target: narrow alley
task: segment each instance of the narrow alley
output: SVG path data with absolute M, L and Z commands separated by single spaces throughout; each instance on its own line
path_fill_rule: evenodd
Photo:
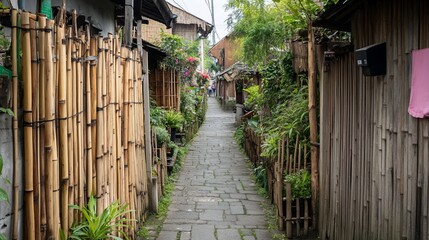
M 261 203 L 268 200 L 257 194 L 257 187 L 251 177 L 251 170 L 247 164 L 244 156 L 233 138 L 234 128 L 234 115 L 232 111 L 226 112 L 221 109 L 215 98 L 209 98 L 209 107 L 205 121 L 194 141 L 185 160 L 174 191 L 168 214 L 158 238 L 159 240 L 176 239 L 208 240 L 265 239 L 272 239 L 265 220 L 264 213 Z

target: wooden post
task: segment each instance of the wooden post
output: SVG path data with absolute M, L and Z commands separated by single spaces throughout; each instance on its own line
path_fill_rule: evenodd
M 132 43 L 132 33 L 134 14 L 133 8 L 134 4 L 134 1 L 132 0 L 125 0 L 125 16 L 124 33 L 123 38 L 124 36 L 124 42 L 125 46 L 130 47 L 131 47 Z
M 18 69 L 17 46 L 18 39 L 17 32 L 17 20 L 18 16 L 17 14 L 17 10 L 13 9 L 11 14 L 12 30 L 12 71 L 13 93 L 13 110 L 14 114 L 13 119 L 13 201 L 12 206 L 13 212 L 12 235 L 12 239 L 14 240 L 18 239 L 18 225 L 19 203 L 19 187 L 18 164 L 19 160 L 18 151 L 18 113 Z
M 315 145 L 318 141 L 317 135 L 318 131 L 317 126 L 316 91 L 317 82 L 316 73 L 316 60 L 314 48 L 314 37 L 312 25 L 311 20 L 308 23 L 308 70 L 309 68 L 308 89 L 309 93 L 308 97 L 309 119 L 310 131 L 311 153 L 311 171 L 312 193 L 312 197 L 313 225 L 317 230 L 318 200 L 319 183 L 318 160 L 318 147 Z
M 286 237 L 288 238 L 292 238 L 293 234 L 292 230 L 292 198 L 291 187 L 291 183 L 287 182 L 285 184 L 286 202 Z
M 33 160 L 33 124 L 32 126 L 33 119 L 32 110 L 33 112 L 32 91 L 31 59 L 30 25 L 29 12 L 22 12 L 22 49 L 23 53 L 22 57 L 23 87 L 23 95 L 24 126 L 24 147 L 25 145 L 24 154 L 24 176 L 25 198 L 26 230 L 28 239 L 35 239 L 34 205 L 33 169 L 34 167 Z
M 151 138 L 150 113 L 150 104 L 149 81 L 148 57 L 148 52 L 144 50 L 143 53 L 143 59 L 141 60 L 143 65 L 143 72 L 146 73 L 142 76 L 143 86 L 143 101 L 144 107 L 143 105 L 144 113 L 144 130 L 145 134 L 144 139 L 144 144 L 146 149 L 145 153 L 146 157 L 146 174 L 148 186 L 149 190 L 151 188 L 152 180 L 152 145 Z

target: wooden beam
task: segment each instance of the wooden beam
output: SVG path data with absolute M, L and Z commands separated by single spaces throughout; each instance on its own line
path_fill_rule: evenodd
M 123 35 L 124 40 L 124 44 L 125 46 L 130 48 L 132 44 L 132 33 L 134 14 L 134 1 L 132 0 L 125 0 L 125 16 L 124 33 L 124 37 Z

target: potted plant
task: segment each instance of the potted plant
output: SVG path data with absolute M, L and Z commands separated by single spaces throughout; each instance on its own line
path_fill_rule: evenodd
M 168 110 L 170 111 L 166 111 L 165 116 L 165 123 L 166 127 L 170 129 L 171 138 L 171 142 L 172 140 L 174 142 L 176 138 L 176 134 L 177 130 L 181 128 L 183 124 L 184 120 L 184 118 L 180 112 L 172 110 Z

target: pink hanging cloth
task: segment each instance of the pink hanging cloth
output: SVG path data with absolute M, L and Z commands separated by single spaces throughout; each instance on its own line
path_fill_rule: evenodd
M 408 111 L 410 115 L 416 118 L 420 118 L 429 117 L 429 48 L 425 48 L 427 49 L 416 50 L 412 52 L 412 75 L 411 90 L 409 106 Z

